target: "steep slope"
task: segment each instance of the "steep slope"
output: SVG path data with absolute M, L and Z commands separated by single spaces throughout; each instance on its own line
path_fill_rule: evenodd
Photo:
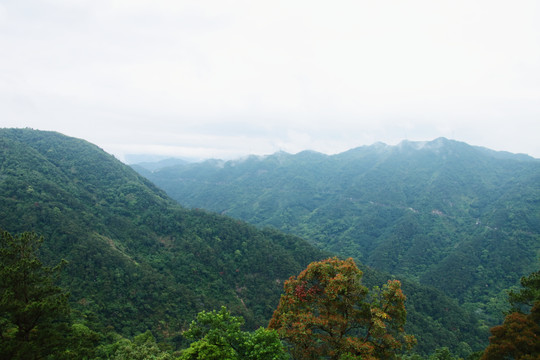
M 394 274 L 400 274 L 437 287 L 478 311 L 490 311 L 485 305 L 503 296 L 505 289 L 517 283 L 520 277 L 536 269 L 540 241 L 540 161 L 527 156 L 502 153 L 442 138 L 429 142 L 403 142 L 397 146 L 388 146 L 380 143 L 329 156 L 313 152 L 304 152 L 294 155 L 279 153 L 265 157 L 249 157 L 243 160 L 224 162 L 213 160 L 202 163 L 166 168 L 145 175 L 184 206 L 202 208 L 227 214 L 261 226 L 270 225 L 308 239 L 319 247 L 346 256 L 352 256 L 364 263 Z
M 266 324 L 277 304 L 284 279 L 297 274 L 310 262 L 329 256 L 301 239 L 269 229 L 260 230 L 240 221 L 199 210 L 187 210 L 179 206 L 153 185 L 130 169 L 92 144 L 51 132 L 34 131 L 29 129 L 0 129 L 0 227 L 13 233 L 32 230 L 44 235 L 43 258 L 52 264 L 63 258 L 70 260 L 62 283 L 71 293 L 71 300 L 76 314 L 94 326 L 111 327 L 127 336 L 150 329 L 162 337 L 180 342 L 180 333 L 200 310 L 209 310 L 225 305 L 235 313 L 245 317 L 250 328 Z M 408 331 L 419 337 L 418 351 L 428 353 L 441 346 L 449 346 L 464 354 L 469 348 L 478 349 L 484 345 L 488 335 L 481 330 L 477 318 L 463 310 L 441 293 L 404 280 L 403 287 L 408 297 L 409 318 Z M 390 277 L 363 266 L 367 286 L 381 285 Z
M 200 211 L 189 211 L 182 208 L 154 186 L 131 169 L 93 145 L 81 140 L 66 137 L 57 133 L 35 131 L 27 129 L 2 129 L 0 133 L 0 228 L 14 233 L 31 230 L 44 235 L 43 258 L 51 263 L 65 257 L 69 262 L 62 284 L 71 292 L 71 300 L 76 310 L 96 324 L 113 327 L 123 334 L 129 335 L 151 329 L 169 339 L 179 334 L 199 311 L 226 305 L 233 311 L 244 316 L 251 327 L 265 325 L 277 305 L 284 280 L 300 271 L 310 262 L 327 256 L 300 239 L 271 230 L 262 231 L 237 220 Z

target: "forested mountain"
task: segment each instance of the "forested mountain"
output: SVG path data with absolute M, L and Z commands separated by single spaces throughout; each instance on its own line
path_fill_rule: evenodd
M 21 129 L 0 129 L 0 228 L 15 233 L 34 231 L 44 236 L 41 257 L 46 263 L 54 264 L 64 257 L 69 262 L 64 271 L 61 285 L 71 293 L 70 300 L 75 316 L 93 328 L 113 329 L 127 337 L 151 329 L 158 338 L 178 343 L 182 341 L 180 335 L 198 311 L 216 309 L 223 305 L 245 318 L 249 328 L 267 324 L 277 305 L 285 279 L 298 273 L 310 262 L 330 256 L 300 238 L 270 229 L 260 230 L 241 221 L 200 210 L 186 210 L 130 168 L 92 144 L 56 133 Z M 488 339 L 485 329 L 475 316 L 459 308 L 456 303 L 439 292 L 404 280 L 403 288 L 408 297 L 408 332 L 416 335 L 419 341 L 417 351 L 428 353 L 441 346 L 448 346 L 461 353 L 482 348 Z M 381 285 L 390 277 L 363 266 L 366 286 Z
M 133 165 L 133 167 L 138 167 L 142 171 L 146 170 L 149 171 L 153 171 L 168 167 L 180 165 L 185 165 L 189 163 L 188 161 L 176 158 L 168 158 L 153 162 L 147 162 L 149 161 L 142 162 L 138 162 Z
M 320 248 L 346 256 L 351 256 L 372 267 L 437 287 L 478 313 L 500 314 L 500 304 L 506 299 L 504 290 L 518 283 L 520 277 L 537 269 L 540 246 L 540 161 L 527 156 L 494 151 L 443 138 L 428 142 L 403 142 L 394 147 L 379 143 L 330 156 L 310 151 L 306 151 L 293 155 L 282 152 L 262 157 L 252 156 L 239 160 L 226 162 L 215 160 L 160 169 L 153 172 L 137 169 L 184 206 L 206 209 L 229 215 L 263 227 L 269 225 L 307 239 Z
M 151 329 L 159 337 L 173 339 L 179 336 L 199 311 L 216 309 L 225 304 L 234 313 L 244 316 L 249 327 L 266 326 L 278 302 L 284 280 L 300 271 L 310 262 L 328 256 L 299 238 L 272 230 L 261 230 L 240 221 L 206 212 L 183 209 L 153 185 L 130 168 L 95 146 L 83 141 L 52 132 L 43 132 L 26 129 L 1 129 L 0 134 L 0 228 L 15 233 L 34 231 L 44 236 L 42 256 L 46 263 L 57 263 L 62 257 L 68 261 L 61 285 L 71 292 L 70 299 L 75 310 L 92 324 L 104 328 L 110 326 L 127 337 Z

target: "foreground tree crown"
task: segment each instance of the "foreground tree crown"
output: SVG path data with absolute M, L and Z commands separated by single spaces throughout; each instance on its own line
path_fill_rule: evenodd
M 0 359 L 37 359 L 44 358 L 49 354 L 57 353 L 65 346 L 64 342 L 67 332 L 67 318 L 69 311 L 68 294 L 54 284 L 62 263 L 52 268 L 43 265 L 37 256 L 38 249 L 44 239 L 35 234 L 27 232 L 17 236 L 13 236 L 7 232 L 1 232 L 0 237 Z
M 404 326 L 406 319 L 405 298 L 398 280 L 390 280 L 381 288 L 376 287 L 370 290 L 361 283 L 363 273 L 358 268 L 352 258 L 341 260 L 335 257 L 325 260 L 312 263 L 296 277 L 292 277 L 285 282 L 283 295 L 269 325 L 269 329 L 276 329 L 281 337 L 289 344 L 291 353 L 295 359 L 351 359 L 355 358 L 370 359 L 393 359 L 397 353 L 414 345 L 415 338 L 404 333 Z
M 286 360 L 288 357 L 275 331 L 261 328 L 253 332 L 242 331 L 241 327 L 244 321 L 242 317 L 232 316 L 226 308 L 222 307 L 219 311 L 208 312 L 204 311 L 199 313 L 196 320 L 191 323 L 189 330 L 184 333 L 186 337 L 196 340 L 182 353 L 181 360 Z
M 490 345 L 486 349 L 481 360 L 503 360 L 507 359 L 526 360 L 540 360 L 540 270 L 520 279 L 522 287 L 519 291 L 513 291 L 509 293 L 509 300 L 512 306 L 511 312 L 507 314 L 502 325 L 496 326 L 491 329 Z M 530 309 L 528 314 L 523 309 Z

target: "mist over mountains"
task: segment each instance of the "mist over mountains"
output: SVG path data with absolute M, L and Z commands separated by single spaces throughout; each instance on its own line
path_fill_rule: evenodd
M 14 233 L 33 231 L 44 236 L 43 257 L 46 263 L 54 263 L 63 258 L 69 262 L 62 284 L 71 292 L 71 300 L 76 309 L 102 327 L 110 326 L 126 336 L 151 329 L 162 336 L 177 337 L 198 311 L 225 305 L 244 316 L 251 327 L 265 324 L 272 313 L 282 290 L 282 282 L 312 261 L 326 255 L 299 238 L 272 231 L 261 231 L 243 222 L 206 212 L 183 209 L 158 188 L 113 157 L 92 144 L 56 133 L 4 128 L 0 133 L 1 164 L 0 191 L 0 228 Z
M 539 245 L 539 161 L 522 155 L 502 154 L 443 139 L 423 144 L 406 142 L 394 147 L 378 144 L 331 156 L 308 151 L 294 155 L 283 153 L 225 162 L 212 159 L 203 163 L 145 164 L 155 171 L 133 166 L 150 181 L 93 144 L 56 133 L 24 129 L 0 129 L 0 228 L 15 233 L 34 231 L 46 238 L 40 255 L 46 263 L 54 264 L 63 258 L 69 261 L 60 284 L 69 291 L 74 316 L 93 329 L 131 336 L 149 330 L 160 340 L 177 347 L 186 342 L 181 335 L 198 311 L 216 309 L 223 305 L 245 318 L 248 329 L 266 325 L 278 302 L 285 279 L 300 272 L 308 263 L 335 255 L 355 258 L 363 271 L 366 286 L 380 285 L 390 278 L 401 279 L 407 299 L 407 331 L 418 337 L 416 351 L 427 355 L 443 345 L 464 356 L 487 345 L 487 328 L 501 319 L 506 289 L 517 284 L 519 278 L 536 268 Z
M 405 276 L 438 288 L 475 311 L 489 311 L 485 304 L 503 299 L 505 289 L 515 284 L 518 279 L 537 267 L 540 242 L 540 161 L 526 155 L 494 151 L 443 138 L 428 142 L 404 141 L 395 146 L 378 143 L 353 149 L 336 155 L 326 155 L 311 151 L 289 154 L 282 152 L 267 156 L 252 156 L 232 161 L 209 160 L 205 162 L 163 168 L 150 171 L 139 166 L 133 166 L 184 206 L 207 209 L 241 219 L 261 227 L 270 226 L 303 237 L 318 247 L 345 256 L 351 256 L 363 263 L 393 274 Z

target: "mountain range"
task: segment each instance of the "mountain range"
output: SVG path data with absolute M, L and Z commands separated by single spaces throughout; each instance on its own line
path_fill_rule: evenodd
M 25 129 L 0 129 L 0 228 L 15 233 L 33 231 L 45 237 L 40 256 L 46 264 L 56 264 L 61 258 L 69 261 L 59 284 L 69 291 L 74 318 L 103 333 L 111 329 L 126 337 L 151 330 L 158 339 L 178 346 L 184 342 L 182 334 L 198 311 L 217 309 L 223 305 L 245 318 L 247 328 L 266 326 L 279 300 L 284 280 L 299 273 L 311 262 L 338 254 L 354 257 L 364 272 L 364 283 L 368 286 L 380 285 L 395 276 L 402 280 L 408 311 L 407 331 L 418 338 L 417 352 L 427 354 L 442 346 L 450 347 L 455 353 L 466 354 L 486 346 L 488 319 L 477 307 L 464 307 L 441 291 L 421 284 L 429 273 L 427 269 L 420 275 L 402 270 L 401 261 L 407 250 L 397 248 L 397 266 L 377 269 L 376 255 L 361 252 L 357 249 L 372 249 L 351 239 L 351 245 L 341 247 L 333 242 L 347 238 L 340 232 L 348 222 L 349 210 L 364 207 L 365 215 L 372 210 L 371 218 L 355 217 L 356 226 L 374 239 L 384 232 L 399 245 L 410 237 L 416 242 L 424 218 L 440 219 L 436 224 L 458 227 L 461 223 L 444 200 L 436 209 L 444 215 L 425 210 L 433 207 L 419 203 L 392 202 L 399 190 L 373 192 L 374 198 L 361 198 L 369 189 L 352 189 L 341 195 L 338 190 L 354 180 L 358 184 L 375 176 L 367 170 L 387 166 L 378 158 L 383 151 L 396 152 L 380 144 L 333 157 L 310 152 L 293 155 L 281 153 L 266 157 L 251 157 L 233 162 L 211 161 L 156 169 L 153 173 L 137 168 L 148 177 L 185 171 L 182 182 L 200 186 L 182 198 L 168 189 L 184 207 L 151 182 L 93 144 L 57 133 Z M 509 161 L 515 167 L 516 183 L 523 183 L 519 170 L 537 162 L 533 159 L 504 155 L 499 161 Z M 492 279 L 493 283 L 513 284 L 514 277 L 529 266 L 527 253 L 513 268 L 516 275 Z M 221 204 L 227 199 L 241 201 L 220 209 L 189 203 L 198 196 Z M 518 194 L 527 197 L 539 186 L 532 182 L 521 192 L 507 184 L 515 192 L 505 192 L 510 202 Z M 489 216 L 478 216 L 480 223 L 473 226 L 499 234 L 502 230 L 494 229 Z M 366 174 L 351 180 L 347 175 L 363 167 Z M 538 238 L 533 227 L 525 232 L 533 243 Z M 212 176 L 208 178 L 187 178 L 188 173 Z M 376 183 L 384 183 L 391 190 L 391 179 L 377 179 Z M 417 216 L 418 223 L 412 232 L 405 232 Z M 350 163 L 347 167 L 332 162 L 341 158 Z M 319 224 L 303 221 L 317 217 L 323 222 Z M 391 259 L 393 255 L 379 250 L 382 258 Z M 524 254 L 534 247 L 524 241 Z M 535 170 L 523 170 L 534 180 Z M 431 248 L 438 249 L 440 243 L 433 241 Z M 321 171 L 331 167 L 336 174 Z M 401 239 L 396 229 L 404 229 Z M 330 207 L 329 199 L 339 202 Z M 523 221 L 535 220 L 534 214 Z
M 13 233 L 32 231 L 44 236 L 42 256 L 46 263 L 54 263 L 63 258 L 69 262 L 61 283 L 70 293 L 74 309 L 83 316 L 105 328 L 109 326 L 128 336 L 151 329 L 164 337 L 178 336 L 187 327 L 198 311 L 217 308 L 224 305 L 244 317 L 250 327 L 266 324 L 280 297 L 283 281 L 302 270 L 309 262 L 328 256 L 300 238 L 270 230 L 261 230 L 240 221 L 206 212 L 183 209 L 164 193 L 130 168 L 92 144 L 52 132 L 43 132 L 26 129 L 2 129 L 0 133 L 0 228 Z
M 426 142 L 404 141 L 395 146 L 378 143 L 353 149 L 336 155 L 327 155 L 311 151 L 290 154 L 282 152 L 267 156 L 252 156 L 232 161 L 211 160 L 150 170 L 134 165 L 135 169 L 163 189 L 185 207 L 206 209 L 247 221 L 262 228 L 268 226 L 305 238 L 319 248 L 353 258 L 376 269 L 436 287 L 471 310 L 493 319 L 500 315 L 500 305 L 505 302 L 507 288 L 516 285 L 521 277 L 537 269 L 540 246 L 540 161 L 526 155 L 495 151 L 444 138 Z

